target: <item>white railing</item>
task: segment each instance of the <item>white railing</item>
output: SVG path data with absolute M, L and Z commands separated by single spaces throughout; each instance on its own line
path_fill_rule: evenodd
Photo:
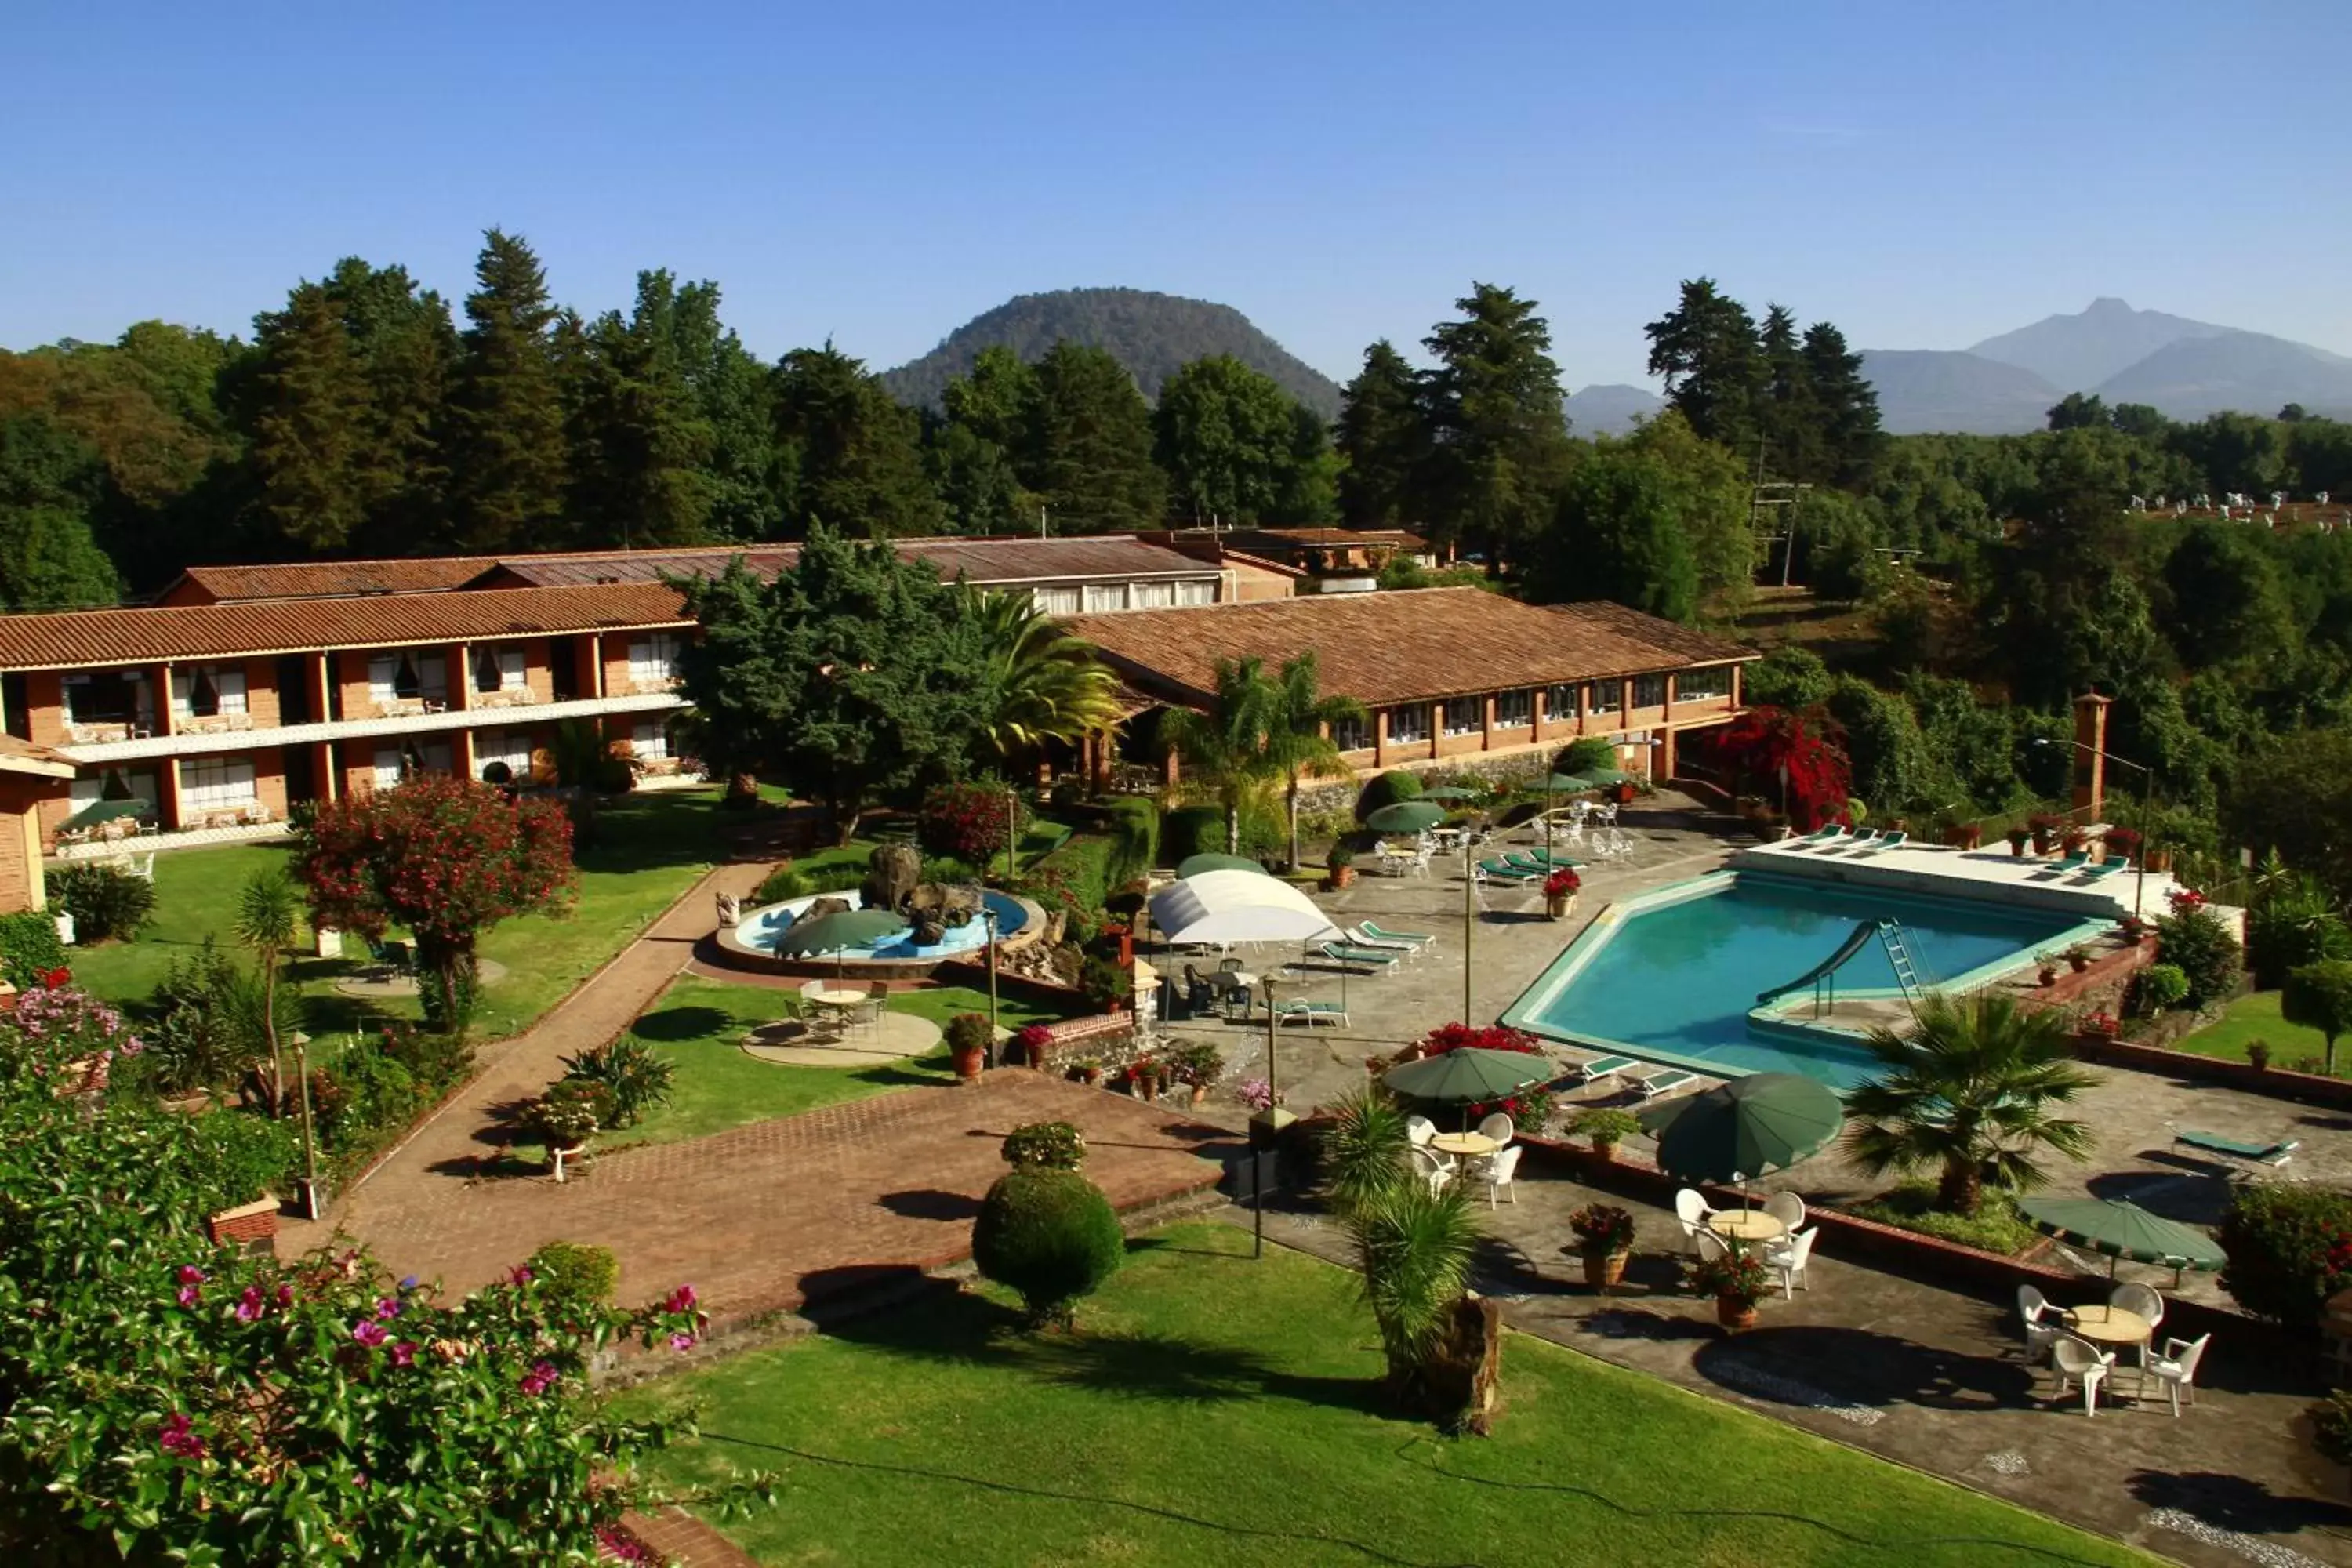
M 478 727 L 497 727 L 515 721 L 516 705 L 383 716 L 255 729 L 236 732 L 237 746 L 257 748 L 385 736 L 441 732 Z M 74 762 L 89 765 L 223 751 L 219 735 L 176 733 L 91 743 L 75 742 L 60 749 Z M 662 691 L 531 704 L 527 716 L 532 721 L 672 710 L 688 705 L 677 692 Z

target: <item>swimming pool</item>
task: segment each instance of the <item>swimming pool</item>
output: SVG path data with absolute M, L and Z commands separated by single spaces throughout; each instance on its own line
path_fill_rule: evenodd
M 2097 932 L 2105 923 L 1993 902 L 1858 889 L 1745 871 L 1722 873 L 1646 894 L 1604 911 L 1504 1015 L 1506 1022 L 1544 1036 L 1723 1076 L 1761 1071 L 1799 1071 L 1846 1089 L 1872 1075 L 1873 1060 L 1863 1046 L 1821 1030 L 1766 1037 L 1750 1030 L 1748 1016 L 1760 992 L 1792 982 L 1832 955 L 1863 920 L 1896 919 L 1923 984 L 1964 989 L 2024 960 L 2036 951 Z M 1897 984 L 1885 951 L 1873 940 L 1836 973 L 1837 994 L 1897 994 Z M 1805 987 L 1788 994 L 1791 1005 L 1811 999 Z
M 945 931 L 941 942 L 921 947 L 912 942 L 910 930 L 875 944 L 849 948 L 840 956 L 847 962 L 921 960 L 945 957 L 981 950 L 988 940 L 986 921 L 975 918 L 962 927 Z M 799 912 L 821 898 L 841 899 L 854 907 L 863 907 L 861 892 L 853 889 L 833 893 L 809 896 L 753 910 L 741 919 L 735 930 L 736 940 L 747 948 L 772 953 L 782 931 Z M 982 893 L 986 906 L 996 912 L 1000 940 L 1024 929 L 1028 916 L 1020 900 L 989 889 Z

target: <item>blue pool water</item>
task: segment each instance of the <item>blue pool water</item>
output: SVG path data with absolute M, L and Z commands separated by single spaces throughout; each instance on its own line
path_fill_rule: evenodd
M 963 927 L 946 931 L 940 943 L 925 946 L 913 943 L 910 931 L 886 938 L 881 942 L 849 948 L 841 956 L 848 962 L 876 960 L 900 961 L 947 957 L 981 949 L 986 942 L 986 921 L 976 918 Z M 782 933 L 798 913 L 821 897 L 841 899 L 854 907 L 863 907 L 862 892 L 853 889 L 828 894 L 811 895 L 754 910 L 743 917 L 736 930 L 737 938 L 749 947 L 772 950 Z M 986 907 L 997 912 L 999 938 L 1010 936 L 1026 925 L 1026 911 L 1018 900 L 992 889 L 982 891 Z
M 1604 936 L 1600 927 L 1584 940 L 1602 942 L 1565 987 L 1547 996 L 1544 980 L 1530 990 L 1535 1004 L 1519 1020 L 1548 1033 L 1624 1046 L 1738 1071 L 1800 1071 L 1847 1088 L 1871 1075 L 1873 1060 L 1860 1046 L 1752 1038 L 1746 1017 L 1759 992 L 1794 980 L 1832 955 L 1861 919 L 1898 919 L 1921 982 L 1932 987 L 1986 966 L 2019 961 L 2076 929 L 2071 918 L 1970 900 L 1916 899 L 1742 873 L 1717 890 L 1630 913 Z M 1836 973 L 1839 993 L 1896 987 L 1891 963 L 1880 944 L 1872 941 Z

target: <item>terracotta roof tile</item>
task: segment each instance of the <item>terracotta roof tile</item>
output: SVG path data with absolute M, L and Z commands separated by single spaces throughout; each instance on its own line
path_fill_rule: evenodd
M 173 604 L 231 603 L 260 600 L 347 596 L 446 590 L 458 586 L 493 563 L 494 558 L 453 556 L 238 565 L 210 565 L 187 568 L 163 597 Z
M 0 616 L 0 668 L 57 668 L 268 654 L 339 647 L 398 646 L 686 623 L 677 593 L 661 584 L 506 589 Z
M 1104 614 L 1068 618 L 1068 629 L 1097 648 L 1113 667 L 1172 697 L 1204 701 L 1213 688 L 1213 666 L 1219 658 L 1261 658 L 1270 669 L 1308 649 L 1315 650 L 1322 689 L 1377 705 L 1657 671 L 1695 664 L 1753 658 L 1754 650 L 1610 604 L 1534 606 L 1470 586 L 1349 595 L 1316 595 L 1250 604 Z

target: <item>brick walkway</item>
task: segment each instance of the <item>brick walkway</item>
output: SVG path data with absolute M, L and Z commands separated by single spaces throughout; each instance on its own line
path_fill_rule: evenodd
M 756 1561 L 732 1544 L 724 1535 L 679 1507 L 670 1506 L 650 1516 L 633 1512 L 624 1517 L 624 1523 L 641 1542 L 659 1552 L 677 1568 L 759 1568 Z

